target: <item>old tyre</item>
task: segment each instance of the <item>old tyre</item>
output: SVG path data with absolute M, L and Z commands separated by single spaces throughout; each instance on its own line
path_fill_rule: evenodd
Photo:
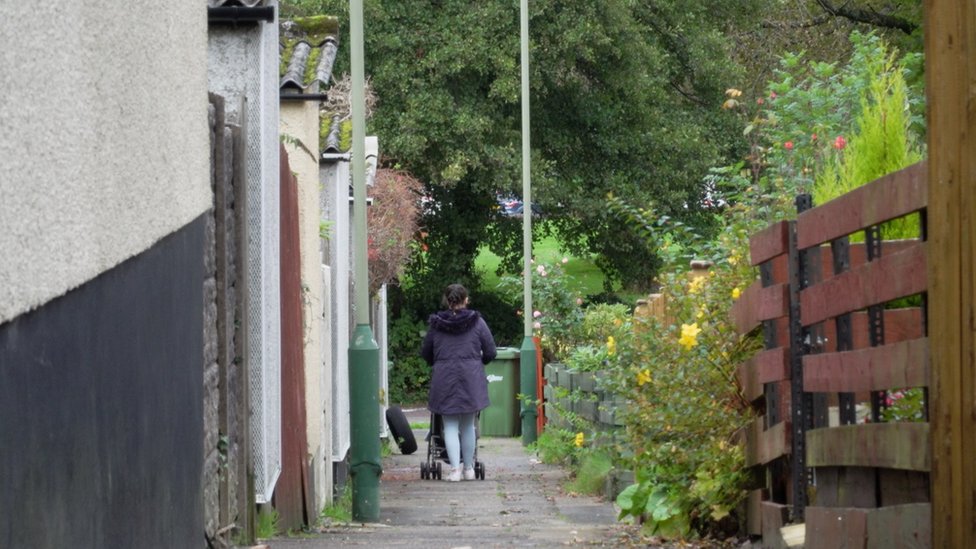
M 407 455 L 413 454 L 417 449 L 417 443 L 408 421 L 404 413 L 400 407 L 389 407 L 386 412 L 386 418 L 389 429 L 402 454 Z

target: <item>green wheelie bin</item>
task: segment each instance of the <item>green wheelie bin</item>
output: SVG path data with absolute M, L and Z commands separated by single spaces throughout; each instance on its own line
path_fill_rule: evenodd
M 481 411 L 479 422 L 479 436 L 520 437 L 521 426 L 520 411 L 521 406 L 517 396 L 520 386 L 520 353 L 518 348 L 499 347 L 494 360 L 485 366 L 490 403 L 489 407 Z

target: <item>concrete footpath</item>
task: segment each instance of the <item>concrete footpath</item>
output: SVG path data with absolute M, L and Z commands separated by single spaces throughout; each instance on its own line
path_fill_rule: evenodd
M 407 456 L 397 453 L 385 459 L 381 486 L 380 520 L 376 524 L 326 525 L 316 532 L 276 538 L 267 542 L 271 549 L 295 549 L 361 547 L 422 547 L 426 549 L 499 547 L 608 546 L 630 545 L 624 540 L 631 537 L 624 526 L 617 523 L 613 504 L 593 497 L 566 494 L 562 488 L 567 477 L 561 468 L 543 464 L 523 448 L 519 438 L 480 438 L 478 448 L 479 459 L 485 463 L 486 480 L 454 482 L 420 479 L 420 465 L 427 451 L 425 430 L 414 430 L 418 443 L 417 453 Z M 427 410 L 408 410 L 410 423 L 430 421 Z

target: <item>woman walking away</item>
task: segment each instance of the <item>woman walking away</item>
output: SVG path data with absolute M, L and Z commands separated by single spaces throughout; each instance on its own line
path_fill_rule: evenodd
M 468 292 L 461 284 L 450 284 L 443 294 L 443 304 L 448 308 L 431 315 L 428 320 L 429 327 L 422 345 L 421 354 L 433 370 L 428 405 L 431 412 L 442 416 L 444 441 L 452 470 L 447 477 L 447 481 L 458 481 L 462 478 L 461 460 L 464 464 L 463 477 L 466 481 L 475 479 L 474 456 L 476 442 L 475 421 L 477 413 L 489 405 L 488 388 L 484 365 L 496 358 L 496 348 L 491 331 L 479 313 L 468 308 Z

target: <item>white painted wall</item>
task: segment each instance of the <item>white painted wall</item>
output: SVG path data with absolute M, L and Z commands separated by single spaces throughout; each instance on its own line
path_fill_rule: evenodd
M 242 123 L 246 141 L 246 194 L 245 231 L 247 236 L 245 284 L 246 294 L 246 344 L 251 408 L 250 429 L 254 467 L 256 502 L 269 503 L 281 466 L 280 413 L 280 325 L 279 180 L 278 25 L 276 21 L 256 25 L 214 26 L 209 31 L 209 89 L 227 99 L 228 117 Z M 233 109 L 244 103 L 244 113 L 238 113 Z M 269 0 L 266 5 L 276 5 L 275 0 Z
M 205 212 L 211 204 L 207 118 L 207 5 L 199 0 L 129 0 L 121 10 L 116 0 L 88 0 L 84 2 L 0 2 L 0 248 L 0 324 L 69 291 L 144 250 Z
M 332 282 L 329 288 L 332 307 L 330 323 L 332 339 L 331 352 L 333 377 L 332 396 L 332 435 L 333 439 L 332 456 L 333 461 L 342 461 L 350 447 L 350 410 L 348 362 L 348 351 L 351 334 L 350 329 L 351 262 L 349 186 L 350 182 L 350 164 L 347 160 L 322 165 L 323 199 L 323 220 L 331 222 L 330 235 L 326 248 L 325 260 L 330 267 Z

